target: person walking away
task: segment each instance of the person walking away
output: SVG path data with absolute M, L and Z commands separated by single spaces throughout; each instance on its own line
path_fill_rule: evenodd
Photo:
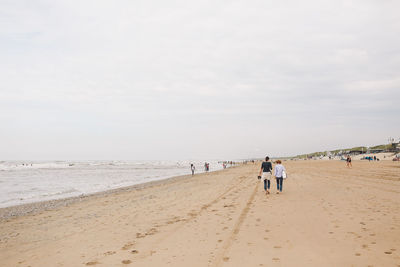
M 275 175 L 276 180 L 277 184 L 277 192 L 275 193 L 280 194 L 278 193 L 282 192 L 283 180 L 283 172 L 287 173 L 286 172 L 286 170 L 284 166 L 282 165 L 280 160 L 277 160 L 276 162 L 274 175 Z
M 272 174 L 272 165 L 270 161 L 269 163 L 269 158 L 268 155 L 262 163 L 258 178 L 259 179 L 263 178 L 264 182 L 264 189 L 267 195 L 268 194 L 269 194 L 270 185 L 270 181 Z
M 195 168 L 194 164 L 191 164 L 191 168 L 192 176 L 194 175 L 195 169 Z
M 352 162 L 350 155 L 347 155 L 347 159 L 346 160 L 348 169 L 349 168 L 353 167 L 352 166 L 351 160 Z

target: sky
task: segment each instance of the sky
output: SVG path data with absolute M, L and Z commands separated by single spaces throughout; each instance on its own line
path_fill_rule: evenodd
M 127 160 L 156 159 L 233 159 L 272 156 L 286 156 L 363 145 L 369 146 L 386 143 L 389 137 L 400 139 L 400 0 L 309 0 L 255 1 L 129 0 L 107 1 L 91 0 L 0 0 L 0 160 L 81 160 L 94 159 Z

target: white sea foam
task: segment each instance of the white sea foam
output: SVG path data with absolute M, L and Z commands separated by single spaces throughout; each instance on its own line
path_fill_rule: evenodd
M 194 163 L 196 167 L 196 173 L 204 172 L 204 162 L 184 161 L 137 161 L 133 162 L 125 161 L 52 161 L 44 162 L 18 161 L 0 161 L 0 208 L 39 201 L 56 199 L 93 193 L 167 178 L 180 175 L 190 174 L 190 163 Z M 211 171 L 222 169 L 222 165 L 215 161 L 209 161 Z

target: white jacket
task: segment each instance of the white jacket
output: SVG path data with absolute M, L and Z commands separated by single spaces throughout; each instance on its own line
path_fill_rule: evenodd
M 281 164 L 277 164 L 276 166 L 275 164 L 275 168 L 274 173 L 275 177 L 280 178 L 282 178 L 282 173 L 283 171 L 287 172 L 286 171 L 285 167 Z

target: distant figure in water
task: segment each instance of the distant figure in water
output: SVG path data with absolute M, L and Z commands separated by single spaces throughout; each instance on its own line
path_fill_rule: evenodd
M 272 165 L 270 161 L 269 163 L 269 157 L 267 156 L 261 166 L 261 167 L 258 178 L 259 179 L 263 178 L 264 182 L 264 189 L 267 195 L 268 194 L 269 194 L 270 185 L 270 181 L 272 174 Z
M 275 167 L 275 173 L 274 173 L 276 178 L 277 186 L 277 191 L 276 193 L 278 194 L 282 192 L 283 180 L 285 177 L 286 179 L 286 170 L 284 166 L 282 165 L 280 160 L 277 160 L 276 163 L 277 164 Z
M 191 168 L 192 176 L 194 175 L 195 169 L 195 168 L 194 164 L 191 164 Z
M 353 167 L 352 166 L 352 161 L 351 163 L 352 160 L 350 156 L 351 155 L 347 155 L 347 159 L 346 160 L 348 169 L 349 168 Z
M 209 170 L 209 163 L 205 162 L 204 167 L 205 167 L 205 171 L 208 172 Z

